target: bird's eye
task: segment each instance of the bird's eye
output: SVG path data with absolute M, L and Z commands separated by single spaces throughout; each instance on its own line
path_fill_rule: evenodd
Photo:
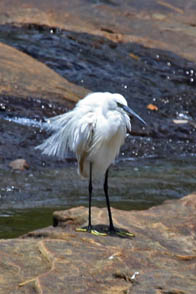
M 117 102 L 117 106 L 121 108 L 124 106 L 119 102 Z

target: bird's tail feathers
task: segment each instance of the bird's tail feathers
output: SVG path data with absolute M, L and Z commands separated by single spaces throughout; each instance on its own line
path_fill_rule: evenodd
M 65 158 L 67 154 L 68 150 L 68 145 L 67 138 L 63 137 L 65 138 L 63 140 L 62 132 L 58 131 L 60 132 L 56 132 L 53 134 L 41 144 L 35 147 L 35 149 L 38 149 L 42 151 L 42 154 L 50 156 L 55 156 L 61 159 Z
M 52 131 L 52 135 L 47 139 L 40 145 L 35 148 L 41 150 L 43 154 L 50 156 L 54 156 L 58 157 L 62 159 L 66 157 L 69 149 L 70 150 L 78 154 L 88 150 L 93 134 L 93 123 L 89 117 L 84 117 L 83 112 L 75 110 L 49 119 L 48 130 Z
M 54 117 L 49 119 L 48 122 L 47 130 L 52 131 L 53 134 L 41 144 L 35 147 L 35 149 L 37 149 L 41 150 L 43 155 L 44 154 L 50 156 L 55 156 L 61 159 L 65 158 L 68 152 L 69 147 L 70 135 L 72 130 L 71 126 L 72 114 L 72 110 L 71 112 L 60 115 Z
M 47 127 L 46 125 L 47 130 L 53 131 L 54 130 L 58 130 L 66 126 L 68 122 L 71 118 L 73 116 L 72 112 L 74 111 L 70 111 L 70 112 L 62 114 L 52 117 L 48 119 L 47 120 Z

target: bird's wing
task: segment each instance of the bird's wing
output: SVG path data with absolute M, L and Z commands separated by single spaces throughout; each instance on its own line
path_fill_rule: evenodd
M 62 159 L 66 157 L 68 149 L 75 152 L 82 152 L 82 150 L 87 150 L 91 140 L 93 125 L 93 118 L 91 113 L 86 115 L 81 111 L 77 109 L 69 112 L 52 118 L 49 121 L 48 129 L 53 131 L 51 136 L 47 139 L 40 145 L 35 148 L 40 149 L 42 153 L 50 156 L 56 156 Z
M 111 112 L 106 119 L 102 116 L 99 116 L 96 123 L 96 127 L 94 131 L 93 138 L 90 148 L 89 153 L 89 158 L 98 158 L 98 153 L 102 152 L 102 154 L 104 153 L 106 157 L 106 161 L 110 159 L 109 158 L 113 157 L 112 162 L 116 156 L 119 152 L 120 146 L 123 144 L 126 132 L 126 124 L 119 113 L 113 113 Z
M 86 120 L 88 121 L 83 121 L 81 126 L 78 128 L 76 133 L 75 134 L 75 138 L 74 142 L 76 155 L 77 155 L 78 165 L 78 170 L 79 174 L 83 177 L 87 177 L 88 175 L 89 170 L 89 166 L 87 158 L 88 158 L 93 139 L 94 134 L 95 122 L 90 121 Z
M 93 139 L 94 129 L 95 129 L 96 121 L 92 113 L 90 113 L 84 117 L 80 117 L 82 118 L 78 121 L 78 124 L 76 128 L 74 129 L 73 134 L 72 141 L 70 142 L 72 146 L 72 150 L 78 154 L 84 151 L 88 153 L 90 147 Z
M 69 146 L 70 126 L 74 116 L 73 111 L 70 111 L 70 112 L 53 117 L 48 120 L 48 124 L 47 129 L 50 131 L 52 131 L 52 135 L 43 142 L 43 143 L 35 148 L 41 150 L 43 154 L 50 156 L 56 156 L 63 159 L 67 154 L 67 153 Z

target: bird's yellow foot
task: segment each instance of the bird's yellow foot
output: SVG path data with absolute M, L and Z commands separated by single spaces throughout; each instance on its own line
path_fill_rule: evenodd
M 108 234 L 104 232 L 100 232 L 94 229 L 86 227 L 87 228 L 76 228 L 76 231 L 79 232 L 87 232 L 97 236 L 105 236 Z
M 122 229 L 111 228 L 107 229 L 104 227 L 99 227 L 98 230 L 94 228 L 90 227 L 83 227 L 81 228 L 76 228 L 76 231 L 79 232 L 87 232 L 97 236 L 118 236 L 122 238 L 131 238 L 135 237 L 135 234 Z
M 109 234 L 112 236 L 118 236 L 122 238 L 131 238 L 135 237 L 135 234 L 127 231 L 123 229 L 119 229 L 111 228 L 113 229 L 109 229 Z
M 135 234 L 130 232 L 122 231 L 116 231 L 116 234 L 120 236 L 125 238 L 128 237 L 135 237 Z

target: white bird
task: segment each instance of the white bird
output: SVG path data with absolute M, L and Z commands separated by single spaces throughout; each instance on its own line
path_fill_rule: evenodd
M 79 101 L 76 105 L 74 109 L 64 114 L 59 115 L 49 119 L 49 128 L 54 133 L 40 145 L 35 148 L 40 149 L 42 153 L 51 156 L 56 156 L 62 159 L 66 157 L 68 150 L 70 150 L 76 153 L 78 164 L 78 172 L 81 177 L 89 178 L 89 208 L 88 227 L 80 230 L 95 233 L 92 227 L 91 220 L 91 202 L 93 185 L 92 187 L 92 179 L 101 175 L 105 175 L 104 187 L 109 219 L 109 233 L 115 233 L 116 231 L 113 224 L 108 193 L 108 171 L 110 166 L 118 154 L 121 146 L 124 142 L 127 130 L 131 131 L 130 117 L 137 117 L 142 123 L 146 124 L 144 120 L 131 109 L 128 107 L 127 102 L 123 96 L 119 94 L 114 94 L 107 92 L 96 92 L 88 95 Z

